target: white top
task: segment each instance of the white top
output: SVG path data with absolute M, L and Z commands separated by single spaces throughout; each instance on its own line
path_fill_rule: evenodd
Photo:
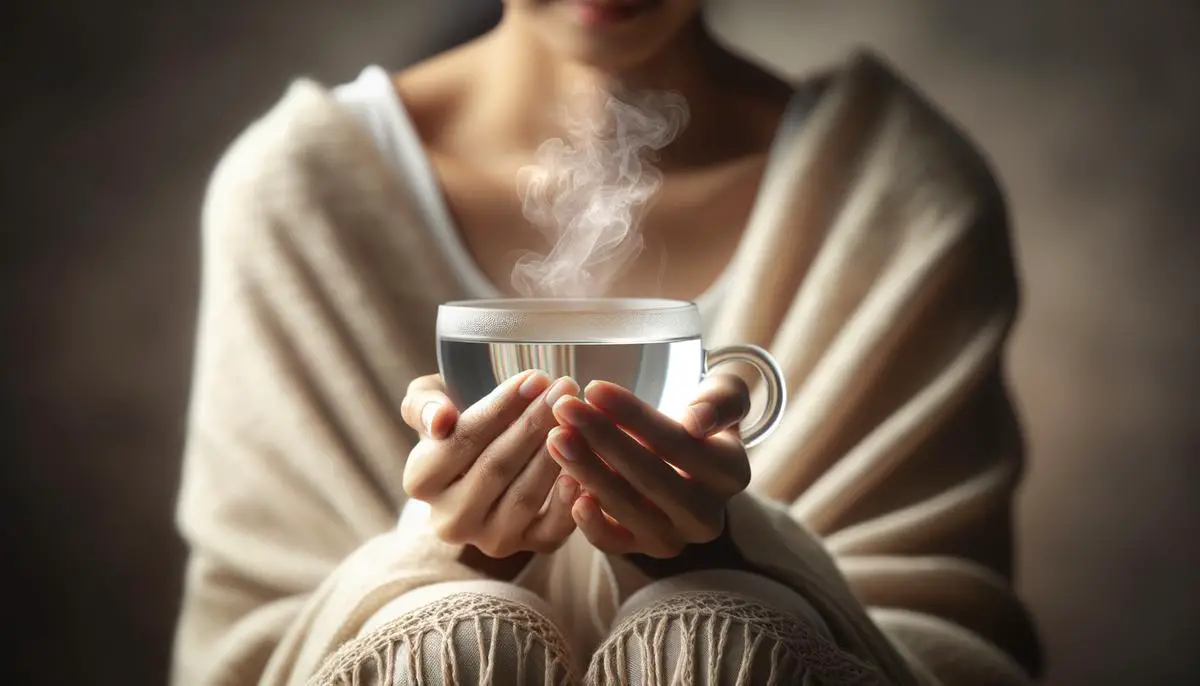
M 370 133 L 383 157 L 414 192 L 418 208 L 428 229 L 459 280 L 473 298 L 501 298 L 501 292 L 485 275 L 471 256 L 449 211 L 433 168 L 414 124 L 396 90 L 390 73 L 378 66 L 368 66 L 356 80 L 332 89 L 336 99 L 360 120 Z M 793 134 L 808 112 L 809 99 L 796 94 L 788 106 L 773 144 L 767 170 L 769 175 L 781 140 Z M 710 323 L 722 299 L 729 270 L 727 266 L 707 290 L 694 300 L 704 321 Z

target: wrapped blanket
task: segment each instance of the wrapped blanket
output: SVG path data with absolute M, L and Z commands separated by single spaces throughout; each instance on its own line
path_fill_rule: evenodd
M 875 665 L 895 684 L 1025 684 L 1038 667 L 1037 646 L 1028 620 L 1012 590 L 1011 501 L 1021 473 L 1022 439 L 1002 375 L 1002 351 L 1018 302 L 1003 200 L 984 164 L 960 134 L 877 59 L 862 54 L 839 69 L 805 125 L 779 149 L 733 263 L 726 300 L 706 344 L 754 343 L 771 349 L 787 375 L 790 406 L 779 431 L 752 453 L 753 491 L 731 504 L 730 531 L 746 555 L 797 590 L 821 613 L 843 647 Z M 400 419 L 400 402 L 409 381 L 436 369 L 433 342 L 436 305 L 465 295 L 423 225 L 413 190 L 399 182 L 358 123 L 318 85 L 303 80 L 231 147 L 214 175 L 205 207 L 203 289 L 192 407 L 178 518 L 191 552 L 174 666 L 175 684 L 301 684 L 381 607 L 404 591 L 440 580 L 472 578 L 450 547 L 395 524 L 406 499 L 400 486 L 404 460 L 415 438 Z M 578 537 L 553 556 L 536 561 L 525 581 L 555 603 L 614 608 L 619 598 L 597 599 L 580 558 L 595 555 Z M 612 560 L 611 571 L 628 576 L 631 567 Z

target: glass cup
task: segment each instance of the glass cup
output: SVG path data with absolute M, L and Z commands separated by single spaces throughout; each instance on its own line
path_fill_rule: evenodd
M 529 369 L 540 369 L 554 378 L 568 375 L 584 387 L 595 379 L 610 382 L 631 390 L 637 397 L 669 416 L 680 417 L 695 396 L 702 378 L 719 364 L 741 361 L 752 366 L 766 383 L 766 405 L 758 419 L 740 429 L 744 444 L 749 447 L 761 442 L 777 426 L 785 408 L 786 396 L 783 376 L 773 356 L 757 346 L 739 345 L 705 351 L 702 339 L 702 321 L 696 306 L 690 302 L 660 299 L 560 299 L 516 298 L 451 302 L 439 306 L 437 322 L 438 365 L 448 393 L 457 406 L 464 409 L 490 394 L 501 382 Z

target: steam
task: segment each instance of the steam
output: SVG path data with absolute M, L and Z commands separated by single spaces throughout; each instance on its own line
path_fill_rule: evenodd
M 586 94 L 566 111 L 566 137 L 548 140 L 538 148 L 535 164 L 519 170 L 518 189 L 523 201 L 523 215 L 543 233 L 551 247 L 548 253 L 527 252 L 519 257 L 511 273 L 514 290 L 528 297 L 593 297 L 605 294 L 622 271 L 644 248 L 639 223 L 661 185 L 662 173 L 652 165 L 659 151 L 671 142 L 687 124 L 689 113 L 685 99 L 675 92 L 615 93 L 598 90 Z

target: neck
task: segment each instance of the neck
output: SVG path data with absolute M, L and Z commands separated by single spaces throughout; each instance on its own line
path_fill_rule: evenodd
M 671 145 L 665 156 L 682 161 L 692 159 L 711 149 L 712 135 L 724 126 L 729 76 L 736 59 L 717 42 L 700 20 L 684 31 L 656 57 L 627 70 L 609 71 L 557 57 L 531 36 L 519 18 L 507 17 L 481 44 L 479 81 L 472 97 L 476 121 L 483 124 L 479 143 L 499 155 L 527 156 L 546 140 L 566 135 L 560 114 L 567 107 L 578 108 L 580 86 L 598 87 L 603 91 L 674 91 L 684 96 L 692 114 L 689 125 Z

